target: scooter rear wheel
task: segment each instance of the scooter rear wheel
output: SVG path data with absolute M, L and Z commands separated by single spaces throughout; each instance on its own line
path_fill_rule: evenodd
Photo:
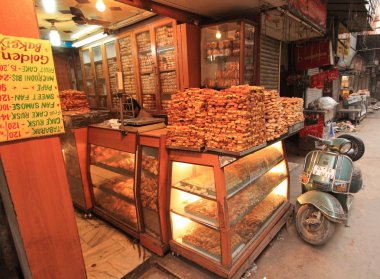
M 298 233 L 302 239 L 308 243 L 316 246 L 325 244 L 332 236 L 335 230 L 335 224 L 329 220 L 314 206 L 309 204 L 306 204 L 301 206 L 297 212 L 296 217 L 296 228 Z

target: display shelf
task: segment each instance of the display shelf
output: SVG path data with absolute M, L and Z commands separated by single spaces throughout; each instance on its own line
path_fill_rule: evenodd
M 239 210 L 239 205 L 233 208 L 235 209 L 229 211 L 230 218 L 230 222 L 231 226 L 234 226 L 252 211 L 261 202 L 269 195 L 270 195 L 273 190 L 286 180 L 286 175 L 278 177 L 278 182 L 272 182 L 265 185 L 267 189 L 266 188 L 267 192 L 264 192 L 257 196 L 254 201 L 248 201 L 248 204 L 245 204 L 243 211 L 241 208 Z M 236 213 L 240 210 L 241 210 L 241 213 Z M 235 202 L 238 204 L 240 203 Z M 229 202 L 228 200 L 227 203 Z
M 173 51 L 175 49 L 174 45 L 169 45 L 171 46 L 159 47 L 157 49 L 157 53 L 162 53 L 168 51 Z
M 205 149 L 203 148 L 193 148 L 189 147 L 175 146 L 170 146 L 166 145 L 166 147 L 167 149 L 178 150 L 186 151 L 201 152 Z
M 124 175 L 129 177 L 133 177 L 134 175 L 134 171 L 121 168 L 118 168 L 110 166 L 104 163 L 96 162 L 94 162 L 90 164 L 97 166 L 115 173 L 117 173 L 121 175 Z
M 268 166 L 263 167 L 261 170 L 247 180 L 242 182 L 242 183 L 235 186 L 227 190 L 227 198 L 231 198 L 238 193 L 243 190 L 252 183 L 254 182 L 261 177 L 261 176 L 266 174 L 271 169 L 282 161 L 283 161 L 284 158 L 282 157 L 273 162 L 273 164 Z
M 212 200 L 215 200 L 216 198 L 215 193 L 214 191 L 212 195 L 210 194 L 206 194 L 198 192 L 195 192 L 187 189 L 179 184 L 175 184 L 177 185 L 172 185 L 172 188 L 175 189 L 191 194 L 196 195 L 200 197 Z
M 112 217 L 117 218 L 123 223 L 130 226 L 137 228 L 137 218 L 136 209 L 134 205 L 130 203 L 118 198 L 114 196 L 110 196 L 108 193 L 101 190 L 97 188 L 94 188 L 95 205 Z
M 259 150 L 265 148 L 267 145 L 267 143 L 266 143 L 253 147 L 249 148 L 249 149 L 238 152 L 239 151 L 232 151 L 215 148 L 206 147 L 205 151 L 208 152 L 212 153 L 216 153 L 220 155 L 225 155 L 232 156 L 241 157 Z
M 169 69 L 162 69 L 158 70 L 161 72 L 159 73 L 172 72 L 177 70 L 175 68 L 171 68 Z
M 217 210 L 216 200 L 214 199 L 200 198 L 198 195 L 191 193 L 175 188 L 171 194 L 171 199 L 175 202 L 173 202 L 171 210 L 177 214 L 190 219 L 197 222 L 211 227 L 217 229 L 219 225 L 218 223 Z
M 96 188 L 100 190 L 106 194 L 113 196 L 128 203 L 134 204 L 135 202 L 134 198 L 128 197 L 120 193 L 116 192 L 113 189 L 112 191 L 112 187 L 103 185 L 94 185 L 94 188 Z

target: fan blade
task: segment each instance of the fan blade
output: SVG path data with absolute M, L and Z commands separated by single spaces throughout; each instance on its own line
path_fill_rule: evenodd
M 74 7 L 70 7 L 70 10 L 71 14 L 75 16 L 76 17 L 83 17 L 83 18 L 85 17 L 81 10 L 78 8 Z
M 106 27 L 110 25 L 111 23 L 112 22 L 105 21 L 94 19 L 87 19 L 87 23 L 93 25 L 98 25 Z
M 73 18 L 72 16 L 72 20 L 77 24 L 82 25 L 87 24 L 87 20 L 83 17 L 74 16 Z

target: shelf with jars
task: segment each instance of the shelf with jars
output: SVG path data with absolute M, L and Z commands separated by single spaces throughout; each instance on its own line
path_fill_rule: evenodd
M 243 21 L 237 21 L 233 22 L 227 22 L 220 24 L 206 26 L 201 29 L 201 78 L 202 86 L 218 89 L 226 88 L 234 85 L 245 84 L 254 85 L 255 54 L 255 46 L 254 42 L 255 32 L 255 26 L 249 22 Z
M 140 24 L 138 28 L 129 28 L 128 32 L 118 33 L 113 41 L 96 42 L 94 45 L 83 47 L 81 51 L 82 70 L 84 77 L 83 82 L 91 107 L 97 109 L 106 107 L 114 111 L 119 110 L 119 100 L 116 95 L 117 85 L 116 72 L 121 72 L 123 79 L 123 92 L 138 100 L 143 107 L 153 113 L 159 114 L 166 113 L 171 96 L 175 92 L 180 89 L 200 86 L 200 74 L 199 67 L 200 55 L 199 50 L 200 28 L 186 24 L 178 24 L 172 19 L 166 18 L 164 19 L 149 20 L 144 24 Z
M 140 243 L 145 247 L 157 254 L 162 255 L 169 249 L 168 232 L 167 203 L 168 188 L 166 182 L 168 166 L 168 155 L 165 147 L 166 133 L 166 129 L 161 129 L 148 132 L 141 133 L 139 139 L 138 164 L 139 168 L 138 173 L 138 188 L 137 188 L 139 208 L 140 224 L 141 229 L 140 234 Z
M 124 136 L 120 134 L 119 130 L 105 128 L 100 125 L 91 125 L 88 130 L 89 155 L 90 159 L 88 168 L 94 207 L 93 208 L 94 213 L 128 233 L 137 238 L 139 237 L 139 230 L 137 210 L 137 205 L 135 193 L 135 177 L 136 169 L 135 164 L 136 160 L 137 140 L 137 134 L 132 132 Z
M 262 250 L 275 234 L 285 223 L 290 213 L 291 206 L 288 200 L 289 192 L 289 177 L 286 159 L 281 140 L 269 146 L 242 157 L 227 157 L 223 155 L 170 150 L 169 157 L 169 174 L 171 187 L 170 200 L 170 247 L 173 251 L 223 277 L 239 276 L 245 271 L 247 259 L 258 256 L 258 247 Z

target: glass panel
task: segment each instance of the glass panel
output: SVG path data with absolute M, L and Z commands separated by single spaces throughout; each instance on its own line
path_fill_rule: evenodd
M 137 228 L 137 217 L 135 205 L 119 198 L 101 190 L 97 188 L 94 188 L 95 204 L 101 208 L 109 214 L 116 217 L 119 220 L 133 227 Z
M 194 220 L 208 224 L 217 227 L 218 225 L 217 210 L 216 201 L 211 200 L 203 198 L 193 194 L 176 189 L 171 189 L 171 210 L 181 215 L 186 216 Z
M 207 196 L 215 199 L 215 182 L 213 168 L 208 166 L 204 166 L 192 164 L 177 162 L 173 162 L 172 167 L 172 187 L 173 187 L 192 193 L 199 195 Z
M 92 183 L 93 186 L 100 189 L 104 192 L 117 197 L 124 200 L 133 202 L 135 200 L 134 191 L 134 181 L 133 177 L 128 177 L 128 176 L 116 173 L 104 168 L 94 165 L 90 165 L 90 171 Z
M 86 207 L 83 189 L 82 178 L 79 162 L 75 139 L 75 135 L 66 129 L 66 133 L 60 136 L 61 143 L 62 147 L 62 151 L 65 164 L 65 167 L 70 189 L 70 191 L 73 202 L 84 208 Z
M 186 246 L 204 255 L 220 262 L 221 260 L 221 249 L 220 232 L 206 226 L 194 222 L 189 219 L 179 215 L 172 212 L 171 213 L 172 234 L 174 241 Z
M 242 219 L 236 225 L 232 230 L 232 239 L 240 238 L 245 245 L 252 239 L 256 236 L 257 232 L 263 227 L 263 225 L 275 212 L 287 199 L 288 180 L 287 179 L 282 182 L 263 200 L 248 214 Z M 238 249 L 232 249 L 233 252 L 232 257 L 236 260 L 239 251 L 242 249 L 239 246 Z
M 127 224 L 137 227 L 137 221 L 135 203 L 134 178 L 135 161 L 134 154 L 100 146 L 95 145 L 91 145 L 90 149 L 90 173 L 95 199 L 95 204 L 112 216 Z
M 249 155 L 238 160 L 224 168 L 225 177 L 226 181 L 227 195 L 230 197 L 234 195 L 239 191 L 250 184 L 254 180 L 258 178 L 267 171 L 282 160 L 284 157 L 281 142 L 277 142 L 267 147 Z
M 202 86 L 213 88 L 225 88 L 239 84 L 239 72 L 240 50 L 240 23 L 236 22 L 234 23 L 228 23 L 202 28 L 201 35 L 201 48 L 202 46 L 201 55 L 201 74 Z
M 92 68 L 90 55 L 89 50 L 85 50 L 84 52 L 83 50 L 83 64 L 85 77 L 86 91 L 88 98 L 90 108 L 97 108 L 97 105 L 95 95 L 95 90 L 93 73 Z
M 122 67 L 123 79 L 124 89 L 124 93 L 132 95 L 135 99 L 136 97 L 136 91 L 135 82 L 134 69 L 132 53 L 132 49 L 131 36 L 129 35 L 125 37 L 120 39 L 119 38 L 120 54 L 121 61 Z
M 162 110 L 167 111 L 171 97 L 170 95 L 177 91 L 177 80 L 176 67 L 175 52 L 174 39 L 173 24 L 170 24 L 156 28 L 155 31 L 157 51 L 159 74 L 160 86 L 161 100 Z
M 74 54 L 74 60 L 75 70 L 77 81 L 77 90 L 83 91 L 83 80 L 82 71 L 80 63 L 79 52 L 78 52 Z
M 245 40 L 244 59 L 244 84 L 248 84 L 253 85 L 254 69 L 254 34 L 255 30 L 254 26 L 246 23 L 244 24 L 245 36 L 244 34 Z
M 105 44 L 107 63 L 109 77 L 111 94 L 112 106 L 112 108 L 119 108 L 119 99 L 116 94 L 117 94 L 117 65 L 116 54 L 115 43 L 116 42 L 112 41 Z
M 99 108 L 107 108 L 107 92 L 106 83 L 104 75 L 104 69 L 103 65 L 101 47 L 97 46 L 92 48 L 92 50 L 94 61 L 95 70 L 96 78 L 96 92 L 99 97 Z
M 156 86 L 154 70 L 154 65 L 151 48 L 150 32 L 147 31 L 136 34 L 136 38 L 138 54 L 138 61 L 140 72 L 140 76 L 142 99 L 142 104 L 145 109 L 150 110 L 156 110 L 156 93 L 155 88 Z
M 158 213 L 158 194 L 159 154 L 159 150 L 156 148 L 142 146 L 142 151 L 141 174 L 141 199 L 143 210 L 144 223 L 145 227 L 145 232 L 157 238 L 161 237 L 160 236 L 160 221 Z
M 124 175 L 132 175 L 132 177 L 134 173 L 135 163 L 134 154 L 121 151 L 105 147 L 95 145 L 91 145 L 91 149 L 90 154 L 91 164 L 97 165 L 111 170 L 112 171 L 118 172 Z
M 279 183 L 285 179 L 287 175 L 286 162 L 282 161 L 281 163 L 275 166 L 265 174 L 253 181 L 245 188 L 232 197 L 227 200 L 230 224 L 232 225 L 236 224 L 240 220 L 247 214 L 270 193 L 274 187 L 276 187 Z

